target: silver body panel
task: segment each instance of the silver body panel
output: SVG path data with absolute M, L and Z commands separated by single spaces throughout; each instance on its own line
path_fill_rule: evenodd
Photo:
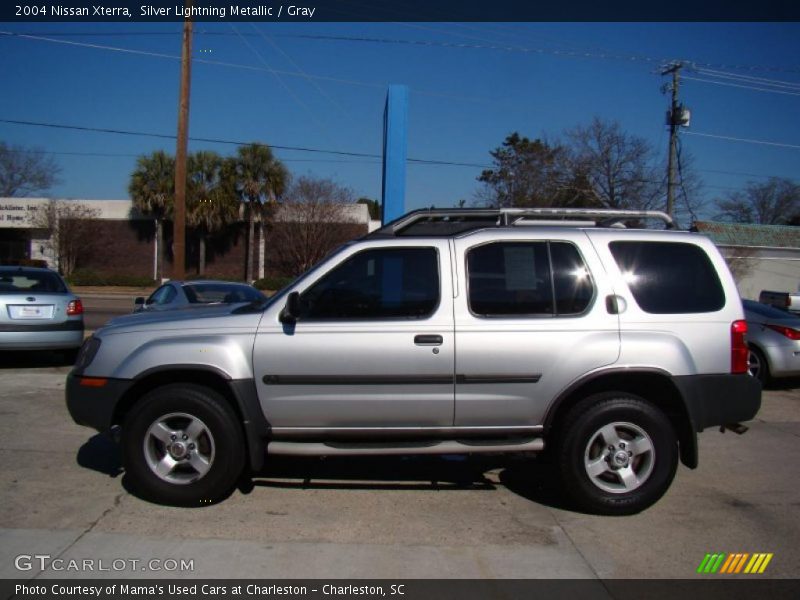
M 238 306 L 219 306 L 188 311 L 143 312 L 116 318 L 93 334 L 102 341 L 101 350 L 85 371 L 85 376 L 109 377 L 121 379 L 134 379 L 147 372 L 175 365 L 209 368 L 230 379 L 252 379 L 251 356 L 254 337 L 262 313 L 234 314 Z
M 255 379 L 262 408 L 272 427 L 359 427 L 379 424 L 386 427 L 410 426 L 423 427 L 440 427 L 453 425 L 454 403 L 453 373 L 455 350 L 449 244 L 446 240 L 398 240 L 371 242 L 368 247 L 431 247 L 437 249 L 440 281 L 440 303 L 431 316 L 421 319 L 389 319 L 376 321 L 300 322 L 289 329 L 278 320 L 282 305 L 279 301 L 267 309 L 259 327 L 253 355 Z M 365 247 L 354 243 L 321 265 L 312 276 L 305 279 L 293 289 L 302 292 L 341 262 Z M 299 377 L 317 377 L 323 384 L 269 384 L 264 382 L 264 376 Z M 414 338 L 418 335 L 441 335 L 443 344 L 437 346 L 415 345 Z

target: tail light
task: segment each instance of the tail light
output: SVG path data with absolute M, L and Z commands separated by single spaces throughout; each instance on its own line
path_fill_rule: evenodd
M 747 322 L 743 320 L 737 320 L 732 323 L 731 328 L 731 373 L 736 374 L 745 374 L 748 370 L 748 348 L 745 340 L 745 336 L 747 332 Z
M 790 339 L 795 341 L 800 340 L 800 330 L 784 326 L 777 325 L 773 324 L 765 324 L 766 327 L 781 334 L 782 335 Z
M 66 314 L 69 316 L 73 316 L 82 315 L 84 311 L 83 308 L 82 303 L 80 299 L 76 299 L 69 302 L 67 306 Z

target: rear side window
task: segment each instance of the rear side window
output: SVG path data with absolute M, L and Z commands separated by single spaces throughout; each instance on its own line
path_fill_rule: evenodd
M 715 269 L 704 250 L 693 244 L 681 243 L 625 241 L 609 243 L 609 247 L 638 305 L 646 312 L 656 314 L 680 314 L 714 312 L 720 310 L 725 305 L 725 295 Z
M 541 241 L 543 242 L 500 242 L 487 244 L 471 249 L 467 254 L 467 262 L 469 282 L 469 306 L 474 314 L 482 316 L 562 316 L 579 314 L 585 311 L 592 299 L 594 291 L 591 277 L 577 249 L 570 243 Z
M 439 275 L 437 250 L 432 247 L 400 247 L 368 250 L 355 254 L 324 276 L 301 295 L 301 318 L 316 320 L 328 320 L 353 319 L 368 320 L 394 318 L 420 319 L 432 315 L 439 303 Z
M 67 290 L 62 280 L 57 274 L 46 271 L 36 271 L 15 270 L 0 272 L 0 293 L 67 293 Z

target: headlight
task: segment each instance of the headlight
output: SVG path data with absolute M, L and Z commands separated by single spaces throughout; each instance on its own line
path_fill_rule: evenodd
M 79 373 L 89 366 L 96 355 L 101 345 L 101 340 L 93 336 L 91 336 L 85 340 L 78 354 L 73 370 L 74 372 Z

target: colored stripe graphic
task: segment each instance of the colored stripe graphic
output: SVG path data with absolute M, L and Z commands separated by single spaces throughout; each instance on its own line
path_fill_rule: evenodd
M 711 554 L 707 553 L 697 569 L 696 573 L 706 573 L 705 569 L 711 558 Z
M 758 571 L 759 574 L 764 573 L 765 570 L 767 566 L 775 554 L 771 553 L 767 553 L 763 562 L 762 562 L 760 567 Z
M 744 566 L 745 562 L 749 556 L 749 553 L 746 553 L 742 554 L 741 558 L 736 568 L 735 573 L 738 573 L 737 574 L 741 572 Z
M 773 553 L 732 553 L 728 554 L 724 553 L 707 553 L 698 567 L 696 572 L 706 574 L 760 574 L 765 572 L 767 566 L 772 559 L 774 555 Z
M 720 573 L 725 573 L 729 572 L 729 569 L 733 562 L 734 556 L 734 554 L 729 554 L 727 559 L 723 565 L 720 571 Z
M 711 569 L 711 573 L 716 573 L 720 566 L 721 566 L 722 562 L 726 555 L 725 553 L 720 553 L 712 568 Z

